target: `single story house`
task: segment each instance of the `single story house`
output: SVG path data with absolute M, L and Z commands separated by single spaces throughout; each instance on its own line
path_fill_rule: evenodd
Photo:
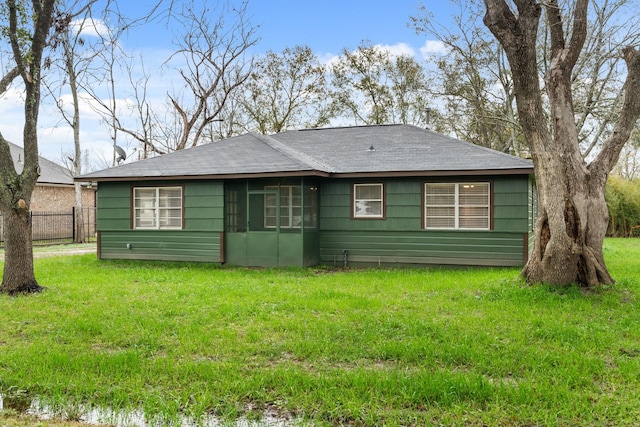
M 84 175 L 76 180 L 98 182 L 98 257 L 105 259 L 183 260 L 246 266 L 379 265 L 406 264 L 521 266 L 527 260 L 536 209 L 536 195 L 532 162 L 410 125 L 376 125 L 289 131 L 269 136 L 248 134 Z

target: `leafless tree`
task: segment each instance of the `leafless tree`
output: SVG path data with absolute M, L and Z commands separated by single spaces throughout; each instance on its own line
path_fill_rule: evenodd
M 91 13 L 92 2 L 76 1 L 66 3 L 57 3 L 56 20 L 58 29 L 51 43 L 54 50 L 59 50 L 61 54 L 58 60 L 48 57 L 45 61 L 46 69 L 58 68 L 61 79 L 43 82 L 48 91 L 53 98 L 63 121 L 73 130 L 74 152 L 71 158 L 72 165 L 71 171 L 74 176 L 82 175 L 82 152 L 80 136 L 80 102 L 79 91 L 82 86 L 90 86 L 94 79 L 91 69 L 92 60 L 96 55 L 96 50 L 90 48 L 86 49 L 84 32 L 88 29 L 94 32 L 96 24 Z M 75 182 L 75 243 L 81 243 L 85 242 L 82 195 L 82 186 L 81 182 Z M 71 101 L 69 106 L 64 101 L 62 95 L 67 88 L 71 94 Z
M 211 123 L 221 119 L 220 115 L 228 99 L 249 77 L 251 61 L 246 58 L 247 50 L 257 43 L 256 29 L 247 22 L 247 2 L 235 7 L 228 4 L 219 9 L 210 9 L 205 6 L 203 11 L 192 5 L 185 7 L 181 13 L 176 15 L 185 30 L 178 42 L 178 48 L 166 64 L 177 64 L 183 87 L 167 95 L 175 116 L 174 124 L 179 124 L 177 132 L 173 133 L 170 128 L 165 131 L 165 138 L 152 142 L 152 150 L 159 154 L 198 145 Z
M 419 16 L 411 17 L 411 24 L 417 31 L 440 42 L 442 46 L 441 50 L 431 54 L 429 60 L 435 67 L 435 84 L 430 87 L 430 91 L 438 102 L 439 113 L 436 118 L 438 127 L 442 132 L 450 132 L 462 139 L 476 144 L 517 155 L 522 155 L 523 142 L 519 136 L 521 134 L 515 110 L 515 96 L 511 75 L 503 49 L 487 28 L 482 25 L 483 6 L 479 1 L 451 0 L 450 4 L 454 13 L 453 19 L 454 25 L 441 25 L 425 5 L 421 7 Z

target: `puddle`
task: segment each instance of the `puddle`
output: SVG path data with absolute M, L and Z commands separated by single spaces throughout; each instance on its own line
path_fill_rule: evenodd
M 148 419 L 142 411 L 134 411 L 128 412 L 118 411 L 108 408 L 91 408 L 83 406 L 75 406 L 67 408 L 54 408 L 38 398 L 33 398 L 23 392 L 17 392 L 10 395 L 0 394 L 0 411 L 8 410 L 36 416 L 42 419 L 59 419 L 77 421 L 90 425 L 107 425 L 115 427 L 163 427 L 168 425 L 183 427 L 220 427 L 224 426 L 245 427 L 290 427 L 308 425 L 303 423 L 299 420 L 285 419 L 272 414 L 265 413 L 260 420 L 250 420 L 246 418 L 241 418 L 232 423 L 213 416 L 208 416 L 198 419 L 187 417 L 181 417 L 177 420 Z

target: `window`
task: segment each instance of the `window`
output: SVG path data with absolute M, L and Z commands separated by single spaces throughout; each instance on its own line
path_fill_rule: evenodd
M 280 228 L 301 228 L 302 214 L 302 203 L 301 186 L 287 185 L 280 185 Z M 269 193 L 264 196 L 265 215 L 264 219 L 265 223 L 265 228 L 275 228 L 277 224 L 277 192 L 278 186 L 265 186 L 265 190 L 273 190 L 275 193 Z
M 353 218 L 384 218 L 384 191 L 382 183 L 378 183 L 374 184 L 354 184 L 353 189 Z
M 134 189 L 134 229 L 182 229 L 182 187 L 140 187 Z
M 490 229 L 490 188 L 489 183 L 425 183 L 425 216 L 424 227 L 430 229 Z

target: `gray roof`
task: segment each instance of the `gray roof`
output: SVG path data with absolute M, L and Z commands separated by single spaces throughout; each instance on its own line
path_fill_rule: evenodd
M 41 156 L 39 156 L 40 175 L 37 181 L 38 184 L 52 184 L 73 185 L 73 180 L 72 175 L 68 169 Z M 11 155 L 17 172 L 21 174 L 24 164 L 24 148 L 7 141 L 10 148 Z
M 183 177 L 216 178 L 249 176 L 310 175 L 328 176 L 411 175 L 529 174 L 534 170 L 530 161 L 466 142 L 411 125 L 375 125 L 290 131 L 269 136 L 248 134 L 84 175 L 77 180 L 97 180 L 161 179 Z

